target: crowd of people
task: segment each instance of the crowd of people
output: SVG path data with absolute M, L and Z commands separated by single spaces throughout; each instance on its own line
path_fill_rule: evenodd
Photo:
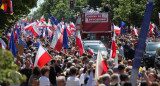
M 116 39 L 116 51 L 118 59 L 118 65 L 114 64 L 116 63 L 114 59 L 114 58 L 109 59 L 109 55 L 103 57 L 108 68 L 108 71 L 106 72 L 98 78 L 95 78 L 96 60 L 94 60 L 92 55 L 89 54 L 87 50 L 86 49 L 82 56 L 79 56 L 79 50 L 77 46 L 76 45 L 76 41 L 74 36 L 71 36 L 69 41 L 69 45 L 70 47 L 65 52 L 63 48 L 61 52 L 58 52 L 50 47 L 51 43 L 48 38 L 49 37 L 41 38 L 35 38 L 33 37 L 25 38 L 24 34 L 21 33 L 21 37 L 26 44 L 27 44 L 27 48 L 24 48 L 24 52 L 22 56 L 17 54 L 15 64 L 20 68 L 16 71 L 21 74 L 26 75 L 27 79 L 20 84 L 12 85 L 9 86 L 132 86 L 131 82 L 130 81 L 131 72 L 134 59 L 134 55 L 135 51 L 137 45 L 138 37 L 128 34 L 121 36 L 117 36 Z M 151 68 L 152 69 L 147 69 L 144 67 L 139 70 L 139 73 L 137 77 L 137 86 L 160 86 L 159 82 L 160 78 L 160 75 L 156 73 L 155 69 Z M 52 58 L 52 60 L 50 61 L 44 66 L 40 69 L 38 66 L 34 67 L 35 58 L 38 50 L 39 44 L 43 46 L 48 53 L 49 53 Z M 4 32 L 1 37 L 3 40 L 7 40 L 7 36 Z M 37 43 L 38 41 L 39 43 L 38 45 Z

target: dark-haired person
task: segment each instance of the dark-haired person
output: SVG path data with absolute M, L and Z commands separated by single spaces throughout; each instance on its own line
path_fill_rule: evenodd
M 25 62 L 25 68 L 24 68 L 19 72 L 22 74 L 26 75 L 27 79 L 27 81 L 22 83 L 22 86 L 28 86 L 28 82 L 30 77 L 32 73 L 32 69 L 30 65 L 30 60 L 26 59 Z
M 41 76 L 41 72 L 39 67 L 37 66 L 38 67 L 34 67 L 32 71 L 32 74 L 29 80 L 28 85 L 29 86 L 39 86 L 39 83 L 32 82 L 38 80 L 39 80 L 39 79 Z
M 50 69 L 49 79 L 52 85 L 55 86 L 56 86 L 56 72 L 55 68 L 56 60 L 51 60 L 51 64 Z
M 71 67 L 70 70 L 71 76 L 67 78 L 66 86 L 81 86 L 79 78 L 76 78 L 76 75 L 77 71 L 76 73 L 77 69 L 75 67 Z
M 39 86 L 50 86 L 50 82 L 48 76 L 49 78 L 49 74 L 50 70 L 48 66 L 44 66 L 43 68 L 42 66 L 41 73 L 42 75 L 39 80 L 40 84 Z

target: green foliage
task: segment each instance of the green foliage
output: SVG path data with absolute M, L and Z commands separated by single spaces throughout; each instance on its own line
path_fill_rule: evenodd
M 0 56 L 1 54 L 0 59 L 0 83 L 16 84 L 17 84 L 21 82 L 21 81 L 26 79 L 26 77 L 25 76 L 20 74 L 21 73 L 15 72 L 19 69 L 18 68 L 14 63 L 13 57 L 11 53 L 11 52 L 4 50 L 0 50 Z
M 109 0 L 111 8 L 110 6 L 110 10 L 111 16 L 112 22 L 113 22 L 120 25 L 120 22 L 123 21 L 127 23 L 129 25 L 131 24 L 136 26 L 140 26 L 142 22 L 144 13 L 146 6 L 148 0 Z M 157 26 L 158 24 L 158 12 L 160 12 L 160 6 L 159 8 L 160 3 L 159 0 L 155 0 L 155 4 L 153 13 L 152 18 L 152 22 L 156 24 Z
M 87 4 L 87 0 L 75 0 L 74 6 L 75 6 L 74 10 L 72 10 L 68 7 L 70 7 L 69 4 L 69 0 L 57 0 L 59 1 L 55 0 L 45 0 L 44 3 L 42 3 L 40 8 L 35 12 L 34 11 L 34 15 L 33 18 L 35 19 L 39 19 L 43 14 L 46 20 L 49 18 L 49 14 L 51 13 L 52 15 L 56 17 L 59 22 L 62 21 L 62 17 L 65 22 L 75 21 L 74 15 L 76 15 L 82 13 L 82 7 L 75 7 L 78 6 L 83 6 Z
M 36 6 L 37 4 L 37 0 L 12 0 L 13 10 L 13 15 L 11 15 L 9 14 L 10 10 L 8 6 L 7 10 L 8 9 L 6 13 L 2 13 L 4 12 L 0 9 L 0 20 L 1 26 L 0 24 L 0 29 L 6 29 L 10 27 L 12 27 L 12 25 L 13 25 L 21 18 L 29 14 L 31 12 L 28 10 Z

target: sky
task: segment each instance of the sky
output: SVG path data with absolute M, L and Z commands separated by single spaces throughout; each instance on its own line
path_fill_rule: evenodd
M 37 3 L 37 7 L 35 7 L 32 9 L 29 10 L 31 11 L 30 14 L 31 14 L 35 13 L 33 12 L 37 10 L 44 1 L 45 0 L 38 0 Z

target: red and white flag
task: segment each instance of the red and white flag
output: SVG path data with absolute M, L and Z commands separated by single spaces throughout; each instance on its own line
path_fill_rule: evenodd
M 37 24 L 38 27 L 43 21 L 45 21 L 44 15 L 42 15 L 40 20 Z
M 7 34 L 7 38 L 9 41 L 11 34 L 9 31 Z
M 36 23 L 34 21 L 33 29 L 31 29 L 31 31 L 35 37 L 42 35 L 41 34 L 41 33 L 37 27 Z
M 78 29 L 76 32 L 76 44 L 79 48 L 79 53 L 81 57 L 82 55 L 84 52 L 84 51 L 81 38 L 80 31 Z
M 50 55 L 46 52 L 44 48 L 40 45 L 38 51 L 36 55 L 34 66 L 35 68 L 35 66 L 39 66 L 41 68 L 52 59 Z
M 64 28 L 64 24 L 63 27 L 61 27 L 57 28 L 56 33 L 55 31 L 53 39 L 51 43 L 51 48 L 53 48 L 58 51 L 60 52 L 63 46 L 63 36 Z
M 138 36 L 137 30 L 134 26 L 133 33 L 134 35 Z
M 120 35 L 121 29 L 119 27 L 114 25 L 114 31 L 118 37 L 119 33 Z
M 108 70 L 108 68 L 106 64 L 105 63 L 104 59 L 102 57 L 101 51 L 99 50 L 97 55 L 96 66 L 95 78 L 96 80 L 99 79 L 99 75 L 100 76 L 107 72 Z
M 73 35 L 71 34 L 71 30 L 68 24 L 66 24 L 66 28 L 68 36 L 69 36 Z
M 33 29 L 33 25 L 36 23 L 34 22 L 32 23 L 31 23 L 23 28 L 26 30 L 30 30 Z
M 93 56 L 94 55 L 93 50 L 89 48 L 88 51 L 89 54 Z
M 5 42 L 0 38 L 0 47 L 5 50 L 7 49 L 7 46 Z
M 150 34 L 154 34 L 154 28 L 153 24 L 150 24 Z
M 112 44 L 110 54 L 110 58 L 115 58 L 116 54 L 116 49 L 115 36 L 115 32 L 114 32 L 112 40 Z

